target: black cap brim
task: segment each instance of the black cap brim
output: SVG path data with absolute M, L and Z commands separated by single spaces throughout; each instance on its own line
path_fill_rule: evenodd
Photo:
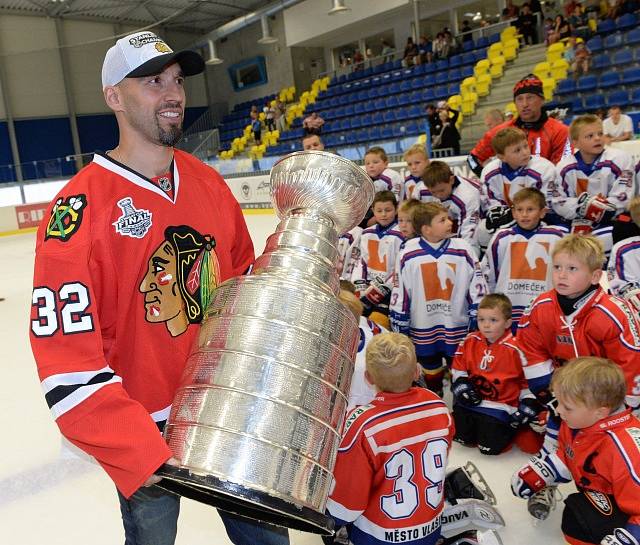
M 179 64 L 185 77 L 199 74 L 203 72 L 205 68 L 205 64 L 204 60 L 200 54 L 192 50 L 184 50 L 176 52 L 168 53 L 163 55 L 159 55 L 147 61 L 129 73 L 126 77 L 129 78 L 142 77 L 160 74 L 166 66 L 175 63 Z

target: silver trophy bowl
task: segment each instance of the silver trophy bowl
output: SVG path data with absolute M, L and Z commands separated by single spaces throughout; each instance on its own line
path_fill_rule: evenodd
M 281 221 L 249 275 L 232 278 L 218 286 L 204 315 L 199 336 L 187 362 L 164 433 L 171 450 L 182 465 L 177 467 L 164 465 L 159 472 L 164 488 L 244 517 L 310 532 L 331 534 L 332 522 L 324 513 L 342 427 L 360 334 L 355 316 L 338 300 L 339 281 L 336 269 L 338 235 L 358 224 L 373 200 L 374 185 L 362 169 L 346 159 L 322 151 L 296 152 L 280 160 L 271 171 L 272 202 Z

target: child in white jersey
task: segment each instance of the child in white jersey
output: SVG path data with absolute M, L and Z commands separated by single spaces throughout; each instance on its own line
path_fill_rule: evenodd
M 400 173 L 392 169 L 388 168 L 388 158 L 386 153 L 382 147 L 372 147 L 366 151 L 364 159 L 364 164 L 366 172 L 373 180 L 376 192 L 385 191 L 389 191 L 393 192 L 398 202 L 403 198 L 404 181 Z
M 634 178 L 634 163 L 632 155 L 622 150 L 604 147 L 604 139 L 601 120 L 597 116 L 589 114 L 578 117 L 571 122 L 570 135 L 574 146 L 579 149 L 575 153 L 564 158 L 557 165 L 558 178 L 557 183 L 551 186 L 551 202 L 554 211 L 572 226 L 572 231 L 589 231 L 610 224 L 612 219 L 624 211 L 633 194 Z
M 414 227 L 420 236 L 409 240 L 405 243 L 398 258 L 397 281 L 391 297 L 390 314 L 392 329 L 409 335 L 415 345 L 419 360 L 424 370 L 426 384 L 437 393 L 441 393 L 445 364 L 450 362 L 458 344 L 465 338 L 469 324 L 469 318 L 475 316 L 478 302 L 486 292 L 486 284 L 477 261 L 475 252 L 467 242 L 459 238 L 451 238 L 451 221 L 448 216 L 448 210 L 441 203 L 420 203 L 413 213 Z
M 402 199 L 405 200 L 415 198 L 413 194 L 416 186 L 421 180 L 421 176 L 426 167 L 428 167 L 430 163 L 425 147 L 421 144 L 415 144 L 405 151 L 403 157 L 406 162 L 409 173 L 405 178 L 404 185 L 404 189 Z
M 554 165 L 549 161 L 541 157 L 532 156 L 526 134 L 520 129 L 513 127 L 508 127 L 498 131 L 492 139 L 491 144 L 496 153 L 496 157 L 483 168 L 481 176 L 481 209 L 486 219 L 480 230 L 479 239 L 480 244 L 484 247 L 488 238 L 485 233 L 491 235 L 500 228 L 514 225 L 511 208 L 513 195 L 525 187 L 534 187 L 543 193 L 547 202 L 549 201 L 549 184 L 553 184 L 556 179 L 556 173 Z
M 351 280 L 355 285 L 364 307 L 364 315 L 369 316 L 373 311 L 377 311 L 388 316 L 389 297 L 393 283 L 393 276 L 396 257 L 403 240 L 396 221 L 397 203 L 395 195 L 390 191 L 377 192 L 374 198 L 372 208 L 377 223 L 370 227 L 363 230 L 360 237 L 359 254 L 355 260 Z
M 640 236 L 632 236 L 616 243 L 613 247 L 608 265 L 609 284 L 614 294 L 626 299 L 640 317 Z M 632 221 L 640 228 L 640 197 L 634 197 L 629 204 L 629 211 Z
M 513 306 L 512 315 L 512 330 L 515 334 L 520 318 L 533 299 L 551 288 L 551 252 L 555 243 L 568 232 L 565 228 L 558 226 L 548 226 L 542 222 L 547 210 L 545 196 L 536 188 L 524 188 L 517 192 L 512 199 L 513 204 L 512 209 L 516 226 L 499 230 L 491 239 L 481 263 L 490 292 L 500 292 L 509 297 Z
M 449 211 L 449 216 L 453 223 L 452 231 L 455 236 L 462 238 L 472 245 L 476 246 L 476 231 L 480 218 L 480 188 L 477 183 L 461 176 L 454 175 L 448 164 L 442 161 L 432 161 L 422 174 L 422 182 L 418 183 L 414 191 L 415 197 L 423 202 L 440 201 Z

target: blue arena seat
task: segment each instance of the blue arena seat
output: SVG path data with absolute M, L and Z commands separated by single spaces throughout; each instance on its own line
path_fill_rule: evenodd
M 623 73 L 622 79 L 626 85 L 630 84 L 639 83 L 640 81 L 640 68 L 636 67 L 629 67 L 624 70 Z
M 474 52 L 474 58 L 476 62 L 487 58 L 487 50 L 484 48 L 480 49 L 476 49 Z
M 598 81 L 596 75 L 587 75 L 579 78 L 576 84 L 576 89 L 581 92 L 589 91 L 594 90 L 597 86 Z
M 380 139 L 384 140 L 393 138 L 393 132 L 391 126 L 386 126 L 382 128 L 380 136 Z
M 602 41 L 602 37 L 600 36 L 595 36 L 589 40 L 587 40 L 587 46 L 591 52 L 592 53 L 597 53 L 602 50 L 603 46 Z
M 378 125 L 384 123 L 384 113 L 381 111 L 376 111 L 372 116 L 372 124 L 374 125 Z
M 598 70 L 608 68 L 611 64 L 611 60 L 608 54 L 604 53 L 600 53 L 602 54 L 595 55 L 592 60 L 592 68 Z
M 610 106 L 616 105 L 623 108 L 627 106 L 631 103 L 628 90 L 618 90 L 610 92 L 607 98 L 607 104 Z
M 576 82 L 571 78 L 567 78 L 559 81 L 555 91 L 556 95 L 566 95 L 575 92 L 576 88 Z
M 586 96 L 584 102 L 584 109 L 590 112 L 593 112 L 598 109 L 606 107 L 605 98 L 602 93 L 596 93 Z
M 398 95 L 398 104 L 401 106 L 406 106 L 410 104 L 411 103 L 410 96 L 408 92 L 406 92 Z
M 475 56 L 473 52 L 467 52 L 462 54 L 462 64 L 463 66 L 476 64 L 475 63 Z
M 638 16 L 634 13 L 628 13 L 619 17 L 616 21 L 616 27 L 620 30 L 626 30 L 634 27 L 638 25 Z
M 488 37 L 489 45 L 491 45 L 500 41 L 501 38 L 499 32 Z
M 449 95 L 455 95 L 460 93 L 460 83 L 455 82 L 457 83 L 452 83 L 448 86 L 448 90 L 447 90 Z
M 627 45 L 631 45 L 640 43 L 640 26 L 628 31 L 624 38 L 624 43 Z
M 435 99 L 435 96 L 434 91 L 432 87 L 431 87 L 424 89 L 422 92 L 422 100 L 423 102 L 427 102 L 431 101 Z
M 633 62 L 634 58 L 633 50 L 629 47 L 625 47 L 624 49 L 619 50 L 614 53 L 612 59 L 612 63 L 616 66 L 624 66 L 629 64 Z
M 578 114 L 583 112 L 584 110 L 583 100 L 582 97 L 574 97 L 571 102 L 571 108 L 572 112 Z
M 604 49 L 609 50 L 622 46 L 623 41 L 623 37 L 621 32 L 614 32 L 614 33 L 607 35 L 604 39 L 603 45 Z
M 452 68 L 457 68 L 461 66 L 462 64 L 462 56 L 461 54 L 457 54 L 450 57 L 449 62 L 449 67 Z M 467 43 L 469 42 L 464 42 Z
M 412 118 L 419 118 L 423 116 L 424 115 L 422 107 L 418 104 L 414 104 L 409 108 L 408 113 L 409 117 Z
M 637 106 L 640 105 L 640 87 L 636 87 L 631 91 L 630 102 L 632 104 Z
M 448 72 L 445 70 L 441 70 L 443 71 L 438 71 L 435 76 L 435 83 L 439 85 L 442 84 L 447 83 L 448 79 Z
M 452 69 L 450 69 L 448 73 L 448 82 L 450 83 L 457 82 L 461 80 L 461 73 L 460 69 L 456 68 Z
M 474 40 L 463 41 L 463 51 L 467 52 L 472 50 L 476 47 L 473 41 Z
M 600 76 L 598 86 L 601 88 L 606 88 L 618 86 L 621 82 L 620 73 L 616 72 L 606 72 Z
M 597 34 L 608 34 L 615 31 L 616 27 L 615 22 L 609 19 L 605 19 L 597 23 Z
M 466 79 L 465 78 L 474 76 L 474 67 L 471 63 L 470 65 L 464 66 L 461 71 L 461 75 L 462 79 Z
M 439 72 L 443 71 L 448 70 L 449 66 L 448 60 L 444 59 L 436 62 L 435 65 L 436 71 Z
M 476 48 L 485 48 L 489 46 L 490 44 L 489 39 L 486 37 L 482 36 L 476 40 L 475 45 Z

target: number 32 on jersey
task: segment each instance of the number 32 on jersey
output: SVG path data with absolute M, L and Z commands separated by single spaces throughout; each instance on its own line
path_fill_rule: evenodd
M 38 318 L 31 320 L 31 330 L 36 337 L 46 337 L 53 336 L 60 328 L 63 334 L 72 334 L 90 331 L 94 330 L 92 314 L 85 312 L 91 303 L 87 287 L 79 282 L 64 283 L 57 292 L 46 286 L 35 287 L 32 296 L 32 306 L 36 308 Z

